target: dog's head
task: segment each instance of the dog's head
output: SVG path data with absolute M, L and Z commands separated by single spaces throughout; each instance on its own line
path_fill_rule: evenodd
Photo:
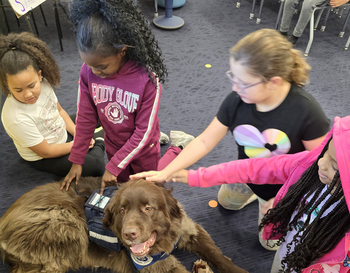
M 179 237 L 179 232 L 183 213 L 176 199 L 171 195 L 171 191 L 160 185 L 142 179 L 135 181 L 131 181 L 124 183 L 111 200 L 105 210 L 105 216 L 103 222 L 105 227 L 111 229 L 127 248 L 136 256 L 140 256 L 153 255 L 163 251 L 170 254 Z

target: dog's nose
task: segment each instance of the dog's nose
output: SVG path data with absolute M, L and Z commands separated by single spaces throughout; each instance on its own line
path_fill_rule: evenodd
M 123 236 L 124 234 L 125 239 L 130 240 L 136 240 L 134 239 L 138 238 L 139 234 L 139 230 L 136 228 L 126 228 L 124 231 Z

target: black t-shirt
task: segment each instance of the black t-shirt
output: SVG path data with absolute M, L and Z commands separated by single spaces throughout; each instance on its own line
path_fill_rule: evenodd
M 322 108 L 312 95 L 308 93 L 302 88 L 292 84 L 290 91 L 285 99 L 279 106 L 272 110 L 267 112 L 258 112 L 255 104 L 247 104 L 243 102 L 237 94 L 233 92 L 226 97 L 219 110 L 217 116 L 218 120 L 231 131 L 238 146 L 238 159 L 265 157 L 270 157 L 280 154 L 293 154 L 305 150 L 302 140 L 306 141 L 315 139 L 324 135 L 329 131 L 330 121 L 326 116 Z M 276 195 L 281 185 L 257 185 L 249 184 L 256 195 L 265 200 L 268 200 Z

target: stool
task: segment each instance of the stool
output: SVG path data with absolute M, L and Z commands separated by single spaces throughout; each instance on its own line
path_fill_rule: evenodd
M 173 8 L 178 8 L 184 5 L 186 1 L 187 0 L 173 0 Z M 156 0 L 159 7 L 160 6 L 164 8 L 165 6 L 165 0 Z
M 165 0 L 165 16 L 157 16 L 159 17 L 153 19 L 153 23 L 158 27 L 163 29 L 167 29 L 169 30 L 181 28 L 184 24 L 184 20 L 182 18 L 175 16 L 172 15 L 173 4 L 173 0 Z

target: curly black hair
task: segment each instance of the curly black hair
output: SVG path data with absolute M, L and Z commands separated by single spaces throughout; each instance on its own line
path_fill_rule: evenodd
M 71 5 L 70 20 L 76 33 L 78 46 L 79 50 L 86 53 L 92 53 L 97 54 L 103 58 L 118 54 L 123 47 L 127 46 L 126 57 L 134 61 L 140 66 L 147 70 L 152 81 L 154 77 L 153 72 L 159 78 L 160 82 L 164 82 L 167 75 L 167 71 L 166 67 L 163 63 L 162 54 L 154 35 L 151 30 L 146 20 L 139 9 L 129 0 L 74 0 Z
M 32 66 L 36 72 L 42 71 L 42 75 L 52 87 L 59 86 L 60 80 L 60 75 L 59 68 L 47 44 L 35 36 L 34 34 L 26 32 L 20 33 L 11 33 L 6 36 L 0 34 L 0 84 L 5 95 L 8 96 L 9 92 L 7 85 L 7 79 L 6 74 L 11 75 L 15 75 L 22 71 L 26 70 L 30 66 Z
M 259 227 L 260 231 L 266 225 L 272 225 L 272 231 L 270 239 L 280 233 L 283 237 L 276 242 L 279 246 L 284 240 L 284 238 L 287 233 L 299 224 L 298 221 L 303 214 L 307 214 L 307 219 L 297 232 L 292 241 L 287 244 L 287 254 L 281 262 L 282 266 L 281 272 L 302 272 L 302 270 L 332 250 L 340 241 L 350 229 L 350 214 L 344 196 L 343 190 L 341 185 L 339 171 L 336 172 L 332 182 L 325 192 L 321 196 L 321 193 L 325 186 L 319 179 L 318 170 L 318 161 L 328 149 L 329 141 L 318 158 L 304 173 L 297 183 L 291 186 L 282 200 L 272 209 L 270 209 L 261 222 Z M 311 215 L 322 201 L 328 199 L 310 225 Z M 324 213 L 334 204 L 336 205 L 331 212 Z M 297 211 L 295 217 L 291 219 L 293 212 Z M 294 251 L 291 251 L 291 245 L 295 245 Z M 305 201 L 312 196 L 311 200 L 308 202 Z

